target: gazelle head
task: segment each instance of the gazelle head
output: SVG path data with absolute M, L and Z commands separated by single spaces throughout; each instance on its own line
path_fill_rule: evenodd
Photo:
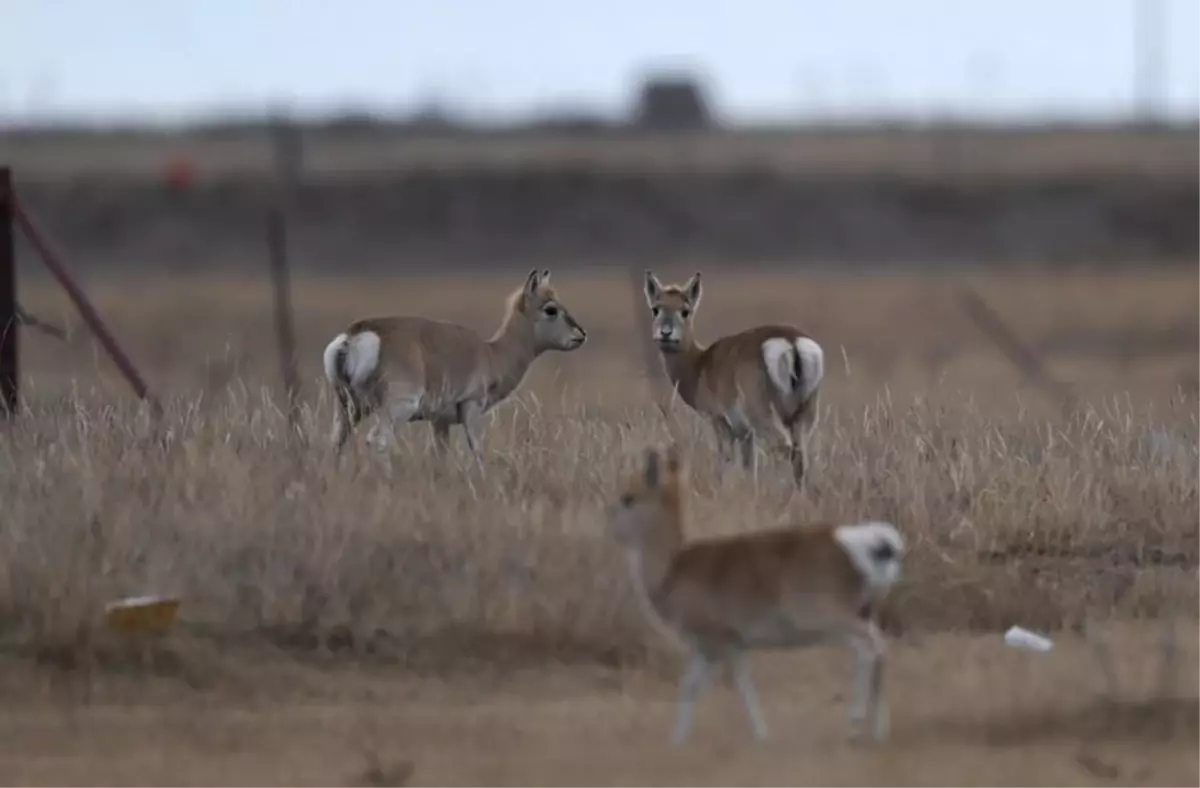
M 535 347 L 539 352 L 548 350 L 571 351 L 583 345 L 587 337 L 586 330 L 575 320 L 549 284 L 551 274 L 549 270 L 539 271 L 535 268 L 530 273 L 524 285 L 513 302 L 513 309 L 532 323 Z
M 698 271 L 683 286 L 673 285 L 663 285 L 651 271 L 645 270 L 645 296 L 653 317 L 652 324 L 652 339 L 662 352 L 674 352 L 693 343 L 692 320 L 701 298 L 701 277 Z
M 627 547 L 640 548 L 657 535 L 661 535 L 661 529 L 668 527 L 674 531 L 666 535 L 673 539 L 682 538 L 679 532 L 683 488 L 686 471 L 676 448 L 673 446 L 662 452 L 652 448 L 647 450 L 641 467 L 627 477 L 620 488 L 618 500 L 608 510 L 611 531 L 618 542 Z

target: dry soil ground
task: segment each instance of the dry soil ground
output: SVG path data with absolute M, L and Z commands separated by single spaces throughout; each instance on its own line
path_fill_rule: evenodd
M 1175 700 L 1151 702 L 1158 673 L 1157 628 L 1141 625 L 1110 628 L 1123 701 L 1105 705 L 1091 648 L 1066 635 L 1048 655 L 1006 650 L 998 637 L 933 636 L 920 643 L 896 643 L 890 677 L 893 731 L 890 743 L 869 752 L 846 744 L 843 694 L 846 666 L 835 649 L 757 657 L 753 665 L 773 730 L 770 743 L 753 743 L 736 697 L 726 686 L 715 689 L 701 702 L 691 742 L 677 751 L 666 744 L 676 690 L 670 670 L 551 667 L 515 673 L 412 677 L 376 666 L 321 668 L 259 660 L 205 693 L 141 677 L 107 677 L 94 690 L 89 707 L 57 685 L 38 700 L 8 672 L 9 700 L 0 721 L 0 776 L 6 784 L 47 785 L 447 784 L 902 785 L 1150 784 L 1185 785 L 1197 783 L 1196 628 L 1179 633 L 1184 649 Z M 238 681 L 258 689 L 234 694 Z
M 1197 283 L 1195 273 L 991 277 L 970 282 L 1086 403 L 1073 417 L 1021 379 L 956 306 L 957 279 L 905 275 L 853 278 L 766 273 L 708 269 L 699 329 L 704 338 L 760 320 L 797 321 L 828 349 L 827 413 L 812 490 L 798 495 L 781 479 L 716 478 L 705 428 L 673 406 L 665 423 L 645 385 L 635 340 L 637 302 L 622 279 L 556 276 L 561 296 L 592 335 L 582 352 L 541 359 L 522 394 L 491 425 L 488 467 L 438 466 L 424 452 L 427 428 L 406 428 L 406 450 L 389 462 L 359 450 L 338 466 L 323 453 L 330 403 L 317 384 L 319 349 L 350 318 L 390 311 L 417 311 L 491 329 L 504 296 L 524 275 L 377 281 L 304 280 L 295 287 L 307 448 L 290 439 L 280 409 L 267 286 L 256 280 L 89 281 L 89 291 L 168 406 L 164 432 L 152 441 L 116 375 L 52 289 L 27 287 L 25 307 L 44 318 L 72 324 L 67 344 L 26 332 L 28 413 L 0 447 L 0 494 L 6 517 L 0 547 L 1 781 L 28 784 L 548 784 L 1195 784 L 1197 780 Z M 753 664 L 774 733 L 771 744 L 753 745 L 733 694 L 723 687 L 703 699 L 690 747 L 675 753 L 666 746 L 678 665 L 642 623 L 601 517 L 617 473 L 641 446 L 675 437 L 695 463 L 692 513 L 697 533 L 764 526 L 781 520 L 886 516 L 899 522 L 913 545 L 893 611 L 892 742 L 870 753 L 843 744 L 846 667 L 834 649 L 758 657 Z M 135 658 L 93 626 L 98 606 L 116 595 L 173 589 L 185 598 L 178 633 Z M 1058 646 L 1046 655 L 1005 649 L 999 635 L 1011 622 L 1049 630 Z M 1158 693 L 1164 622 L 1179 619 L 1176 680 Z M 1106 702 L 1103 656 L 1110 657 L 1117 693 Z M 1089 645 L 1071 626 L 1087 620 L 1098 633 Z

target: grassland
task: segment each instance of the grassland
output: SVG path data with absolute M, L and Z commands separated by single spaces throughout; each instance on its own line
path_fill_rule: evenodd
M 361 444 L 339 463 L 324 450 L 332 406 L 318 379 L 319 348 L 352 317 L 411 310 L 490 330 L 521 274 L 389 280 L 302 279 L 294 292 L 303 387 L 300 430 L 290 431 L 282 410 L 267 287 L 254 279 L 95 280 L 88 289 L 165 404 L 165 419 L 154 428 L 55 291 L 38 285 L 23 294 L 28 311 L 71 328 L 67 343 L 25 332 L 26 413 L 0 443 L 2 652 L 6 781 L 33 783 L 419 783 L 1062 784 L 1196 782 L 1197 776 L 1197 312 L 1196 272 L 955 277 L 947 275 L 811 276 L 726 267 L 705 270 L 707 290 L 698 320 L 702 338 L 762 320 L 793 320 L 822 340 L 828 355 L 824 418 L 810 490 L 796 494 L 783 467 L 718 479 L 707 429 L 681 406 L 665 400 L 638 353 L 635 298 L 622 277 L 556 274 L 560 294 L 591 335 L 582 351 L 540 359 L 521 392 L 492 419 L 486 467 L 472 466 L 463 445 L 444 465 L 431 458 L 426 425 L 403 427 L 401 453 L 382 459 Z M 730 692 L 702 702 L 693 749 L 676 754 L 665 747 L 678 661 L 640 620 L 617 549 L 605 538 L 602 513 L 616 476 L 646 444 L 678 440 L 693 464 L 692 517 L 697 534 L 760 527 L 784 520 L 883 517 L 898 522 L 913 547 L 885 620 L 895 642 L 891 682 L 894 740 L 875 754 L 851 751 L 843 742 L 846 668 L 833 648 L 755 660 L 776 741 L 754 747 Z M 1026 383 L 957 306 L 960 285 L 975 288 L 1081 399 L 1073 413 Z M 152 590 L 183 596 L 180 627 L 166 642 L 130 646 L 96 626 L 98 609 L 112 597 Z M 1059 645 L 1045 656 L 1005 650 L 998 636 L 1012 623 L 1049 631 Z M 1179 644 L 1176 681 L 1160 692 L 1161 638 L 1174 620 Z M 1112 660 L 1117 698 L 1105 700 L 1103 655 Z

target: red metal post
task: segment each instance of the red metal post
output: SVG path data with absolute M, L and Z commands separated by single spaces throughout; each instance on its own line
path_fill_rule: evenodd
M 0 167 L 0 416 L 15 416 L 18 408 L 19 364 L 19 327 L 20 321 L 18 317 L 14 226 L 15 200 L 13 196 L 11 170 L 7 167 Z
M 90 301 L 68 272 L 58 256 L 50 247 L 19 203 L 14 193 L 10 191 L 9 207 L 17 225 L 38 254 L 50 272 L 64 289 L 86 323 L 138 396 L 149 404 L 155 417 L 161 415 L 161 405 L 150 392 L 144 380 L 117 342 Z

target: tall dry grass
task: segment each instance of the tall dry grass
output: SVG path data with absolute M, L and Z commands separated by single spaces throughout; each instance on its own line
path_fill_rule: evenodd
M 424 424 L 403 429 L 404 451 L 384 458 L 362 444 L 338 462 L 325 446 L 329 401 L 305 410 L 302 431 L 316 439 L 303 446 L 270 396 L 235 389 L 209 402 L 187 397 L 171 402 L 157 433 L 133 408 L 82 399 L 30 412 L 0 447 L 0 496 L 5 502 L 5 526 L 0 533 L 0 636 L 10 648 L 61 657 L 102 648 L 98 608 L 111 598 L 150 591 L 181 594 L 185 625 L 202 638 L 264 638 L 289 647 L 380 654 L 415 666 L 513 658 L 637 660 L 648 642 L 617 549 L 606 539 L 604 515 L 618 473 L 647 445 L 677 439 L 691 459 L 694 491 L 690 502 L 695 533 L 764 527 L 785 519 L 850 521 L 871 516 L 898 522 L 912 547 L 888 620 L 902 631 L 999 630 L 1013 623 L 1052 630 L 1091 619 L 1196 615 L 1198 430 L 1193 399 L 1152 420 L 1116 402 L 1058 423 L 1022 415 L 994 418 L 965 403 L 922 399 L 902 406 L 883 398 L 857 409 L 828 407 L 809 491 L 794 493 L 785 470 L 765 460 L 757 480 L 740 472 L 719 475 L 707 427 L 682 411 L 669 424 L 653 409 L 631 410 L 615 420 L 578 410 L 552 413 L 527 394 L 496 414 L 487 437 L 488 461 L 479 468 L 462 448 L 441 464 L 430 453 Z
M 495 411 L 486 438 L 487 463 L 475 466 L 462 446 L 443 464 L 432 458 L 427 424 L 401 427 L 401 453 L 379 458 L 361 442 L 339 462 L 326 449 L 333 403 L 315 375 L 320 346 L 350 318 L 392 310 L 439 315 L 488 330 L 513 279 L 299 282 L 295 296 L 306 394 L 299 433 L 290 432 L 280 406 L 265 290 L 224 282 L 96 284 L 97 301 L 168 402 L 157 426 L 113 383 L 111 370 L 79 332 L 67 346 L 28 336 L 27 413 L 0 438 L 0 647 L 59 661 L 106 653 L 98 610 L 114 597 L 145 592 L 180 593 L 182 630 L 211 642 L 268 641 L 291 649 L 371 655 L 420 668 L 536 660 L 637 661 L 653 653 L 616 547 L 606 538 L 603 514 L 619 471 L 648 444 L 679 441 L 693 465 L 692 526 L 696 534 L 763 527 L 785 520 L 891 519 L 904 531 L 912 548 L 886 620 L 895 632 L 997 631 L 1011 624 L 1050 629 L 1092 621 L 1197 614 L 1198 428 L 1194 379 L 1195 351 L 1111 353 L 1111 339 L 1180 329 L 1196 311 L 1194 277 L 1006 277 L 974 282 L 1083 397 L 1083 409 L 1069 417 L 1046 405 L 952 307 L 949 277 L 803 278 L 726 272 L 711 277 L 699 321 L 703 338 L 757 319 L 796 319 L 829 347 L 830 367 L 810 486 L 796 494 L 785 468 L 764 464 L 757 481 L 738 471 L 720 476 L 709 428 L 679 404 L 664 419 L 644 385 L 630 331 L 632 302 L 622 280 L 555 278 L 562 295 L 592 336 L 584 351 L 540 360 L 516 399 Z M 31 291 L 26 308 L 55 318 L 52 291 Z

